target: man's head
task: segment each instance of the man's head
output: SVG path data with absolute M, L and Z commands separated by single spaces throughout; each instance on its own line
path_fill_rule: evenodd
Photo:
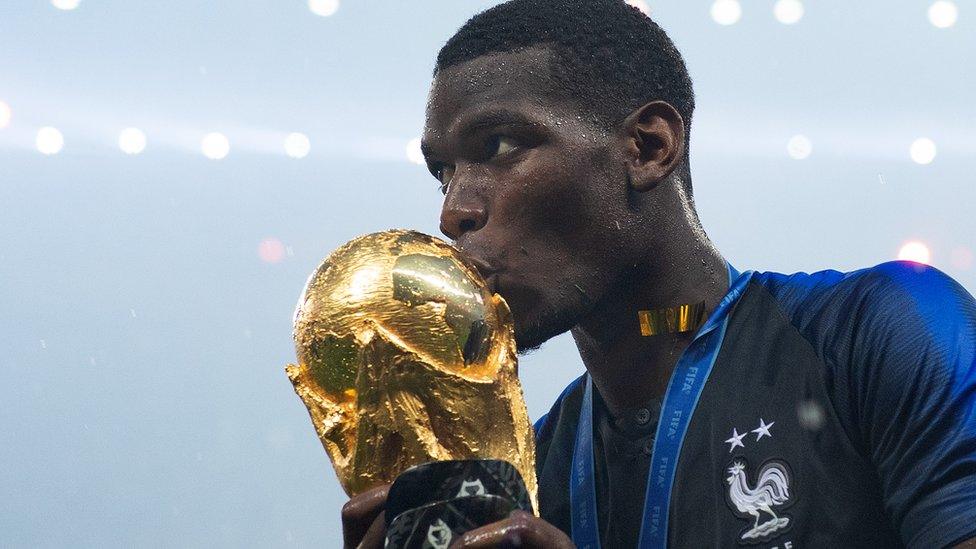
M 575 325 L 630 278 L 642 275 L 649 251 L 666 259 L 669 241 L 667 231 L 679 220 L 694 216 L 687 165 L 689 128 L 694 105 L 691 82 L 679 53 L 661 28 L 621 0 L 512 0 L 473 17 L 450 39 L 439 54 L 429 100 L 423 146 L 432 173 L 440 180 L 445 196 L 440 229 L 477 263 L 491 285 L 509 301 L 515 320 L 519 348 L 531 348 Z

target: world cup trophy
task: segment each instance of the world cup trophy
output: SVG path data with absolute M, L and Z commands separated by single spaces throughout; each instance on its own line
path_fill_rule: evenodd
M 361 236 L 334 251 L 309 277 L 294 315 L 294 336 L 298 363 L 285 367 L 347 494 L 351 496 L 393 481 L 387 501 L 387 547 L 446 547 L 464 531 L 499 520 L 515 509 L 537 510 L 534 440 L 519 381 L 512 317 L 504 299 L 490 291 L 482 278 L 457 250 L 437 238 L 411 231 L 394 230 Z

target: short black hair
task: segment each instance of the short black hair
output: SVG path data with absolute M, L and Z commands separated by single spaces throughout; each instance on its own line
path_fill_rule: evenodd
M 695 104 L 692 83 L 682 56 L 664 30 L 642 12 L 621 0 L 511 0 L 480 13 L 469 20 L 452 36 L 439 52 L 434 74 L 444 69 L 490 53 L 510 52 L 538 45 L 547 45 L 553 48 L 559 62 L 552 70 L 563 93 L 607 127 L 613 127 L 636 109 L 649 101 L 662 100 L 674 106 L 684 120 L 687 141 Z

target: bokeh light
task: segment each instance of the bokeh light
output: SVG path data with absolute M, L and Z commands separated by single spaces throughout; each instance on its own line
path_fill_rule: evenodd
M 118 143 L 121 150 L 125 153 L 131 155 L 135 155 L 143 152 L 146 147 L 147 141 L 145 133 L 136 128 L 126 128 L 120 132 Z
M 958 18 L 958 9 L 955 3 L 947 0 L 940 0 L 931 4 L 927 13 L 930 23 L 937 28 L 948 28 L 954 26 Z
M 897 259 L 926 264 L 930 264 L 931 260 L 931 253 L 929 247 L 921 241 L 909 241 L 902 245 L 898 252 Z
M 812 143 L 808 137 L 798 133 L 790 138 L 787 143 L 787 152 L 790 157 L 797 160 L 807 159 L 812 152 Z
M 286 254 L 286 250 L 284 244 L 277 238 L 270 237 L 262 240 L 258 246 L 258 255 L 261 260 L 266 263 L 280 263 L 284 258 Z
M 778 0 L 774 6 L 774 16 L 779 23 L 790 25 L 797 23 L 804 16 L 804 7 L 800 0 Z
M 826 418 L 824 408 L 814 400 L 800 400 L 797 405 L 797 418 L 800 426 L 809 431 L 819 431 L 823 426 Z
M 67 11 L 76 9 L 80 5 L 80 0 L 51 0 L 51 4 L 55 7 L 59 9 Z
M 230 144 L 228 138 L 224 135 L 218 132 L 214 132 L 206 135 L 201 142 L 201 152 L 208 158 L 214 160 L 220 160 L 224 158 L 229 154 L 230 148 Z
M 952 250 L 950 258 L 951 264 L 956 268 L 962 270 L 970 270 L 976 262 L 976 257 L 971 249 L 964 247 L 958 247 Z
M 630 5 L 642 11 L 645 15 L 650 16 L 651 14 L 651 10 L 649 5 L 646 0 L 626 0 L 626 4 Z
M 406 156 L 409 161 L 415 164 L 422 165 L 426 163 L 421 147 L 421 138 L 417 137 L 410 140 L 406 146 Z
M 6 102 L 0 101 L 0 129 L 6 128 L 10 123 L 12 116 L 12 111 L 10 107 Z
M 710 13 L 713 20 L 720 25 L 730 25 L 734 24 L 740 20 L 742 13 L 741 6 L 737 0 L 717 0 L 711 5 Z
M 313 14 L 326 17 L 333 15 L 339 8 L 340 3 L 339 0 L 308 0 L 308 7 Z
M 304 133 L 290 133 L 286 138 L 284 144 L 284 148 L 287 155 L 292 158 L 299 159 L 306 157 L 309 153 L 311 148 L 311 144 L 309 139 Z
M 916 163 L 922 165 L 930 164 L 935 158 L 937 154 L 937 149 L 936 145 L 931 139 L 922 137 L 915 140 L 910 144 L 909 152 L 911 159 Z
M 58 129 L 51 127 L 41 127 L 37 133 L 35 142 L 37 150 L 43 154 L 48 155 L 54 155 L 58 153 L 63 149 L 64 143 L 64 138 L 62 134 Z

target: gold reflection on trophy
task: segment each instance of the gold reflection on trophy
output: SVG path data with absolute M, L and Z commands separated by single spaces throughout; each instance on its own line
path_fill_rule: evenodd
M 520 471 L 535 505 L 536 486 L 534 441 L 518 377 L 512 318 L 503 298 L 492 294 L 476 271 L 454 249 L 442 241 L 417 232 L 394 230 L 359 237 L 330 254 L 309 278 L 295 313 L 294 328 L 298 365 L 287 365 L 286 372 L 307 409 L 346 493 L 351 496 L 390 481 L 409 466 L 436 460 L 489 458 L 508 460 Z

